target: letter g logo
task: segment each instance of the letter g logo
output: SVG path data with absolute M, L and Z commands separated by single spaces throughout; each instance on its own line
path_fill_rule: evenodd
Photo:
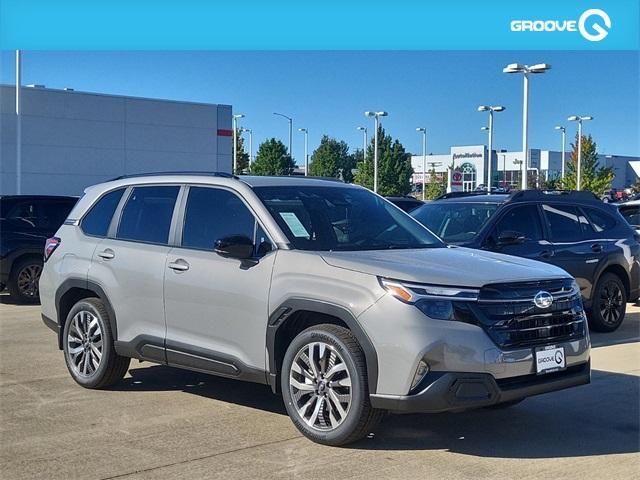
M 589 9 L 582 13 L 579 19 L 578 26 L 579 31 L 582 36 L 589 41 L 595 42 L 603 40 L 608 35 L 608 31 L 611 27 L 611 20 L 607 13 L 599 9 Z M 597 33 L 589 33 L 585 27 L 587 20 L 593 16 L 598 16 L 604 23 L 607 29 L 598 23 L 592 23 L 591 28 Z

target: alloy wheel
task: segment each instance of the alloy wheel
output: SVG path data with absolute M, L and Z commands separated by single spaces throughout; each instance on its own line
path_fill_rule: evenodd
M 352 402 L 352 393 L 351 376 L 343 358 L 333 346 L 323 342 L 313 342 L 302 347 L 295 356 L 290 370 L 289 379 L 290 393 L 296 410 L 301 419 L 310 427 L 318 430 L 327 431 L 335 429 L 343 423 L 347 416 Z
M 39 293 L 39 288 L 38 283 L 42 270 L 42 266 L 37 264 L 32 264 L 25 267 L 18 273 L 17 282 L 19 293 L 23 296 L 29 298 L 36 298 Z
M 601 290 L 599 306 L 602 319 L 606 324 L 613 325 L 617 324 L 622 314 L 623 300 L 623 295 L 619 286 L 616 282 L 610 281 L 605 284 Z
M 103 338 L 100 324 L 96 316 L 91 312 L 83 310 L 75 315 L 71 321 L 67 337 L 67 352 L 70 366 L 75 374 L 82 377 L 89 377 L 93 375 L 99 367 L 102 359 L 103 349 Z

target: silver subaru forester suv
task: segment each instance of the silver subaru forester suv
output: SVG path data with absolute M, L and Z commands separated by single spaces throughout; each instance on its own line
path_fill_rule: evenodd
M 578 286 L 564 270 L 539 262 L 487 252 L 449 246 L 395 206 L 365 188 L 332 181 L 297 177 L 236 177 L 220 174 L 166 174 L 126 177 L 89 188 L 55 236 L 47 241 L 40 287 L 43 321 L 58 334 L 58 342 L 73 380 L 86 388 L 105 388 L 124 378 L 131 358 L 270 385 L 275 393 L 281 393 L 290 417 L 301 432 L 316 442 L 338 446 L 354 441 L 371 431 L 384 412 L 441 412 L 514 404 L 530 396 L 590 382 L 590 343 Z

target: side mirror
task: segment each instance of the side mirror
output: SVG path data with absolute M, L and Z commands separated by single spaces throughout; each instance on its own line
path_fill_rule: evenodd
M 227 258 L 231 258 L 243 260 L 251 258 L 254 252 L 254 245 L 252 240 L 246 236 L 242 235 L 232 235 L 218 240 L 215 242 L 214 251 L 221 256 Z
M 526 239 L 525 235 L 519 232 L 513 231 L 503 231 L 498 238 L 498 244 L 499 246 L 520 244 L 524 242 Z

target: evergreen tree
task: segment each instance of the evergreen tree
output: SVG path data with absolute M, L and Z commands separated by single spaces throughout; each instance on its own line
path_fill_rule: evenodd
M 252 174 L 259 175 L 291 175 L 295 167 L 295 164 L 288 152 L 286 146 L 279 140 L 272 138 L 260 144 L 257 152 L 255 161 L 252 167 Z
M 236 131 L 236 169 L 235 174 L 241 174 L 249 172 L 249 163 L 250 161 L 249 154 L 245 151 L 244 140 L 241 134 L 242 131 L 239 127 Z
M 440 179 L 437 178 L 435 168 L 432 167 L 431 171 L 429 173 L 429 179 L 426 184 L 425 191 L 425 200 L 432 200 L 438 197 L 446 192 L 446 177 L 444 177 L 444 182 Z M 420 197 L 422 195 L 417 195 Z
M 339 178 L 343 167 L 347 165 L 349 155 L 348 150 L 348 146 L 345 141 L 340 141 L 323 134 L 319 146 L 313 153 L 310 160 L 310 175 L 316 176 L 331 177 Z
M 598 167 L 597 145 L 593 140 L 591 134 L 587 136 L 583 135 L 581 145 L 581 190 L 591 191 L 598 196 L 602 196 L 605 191 L 610 189 L 614 178 L 614 170 L 610 167 Z M 562 184 L 563 188 L 569 190 L 576 190 L 577 164 L 577 155 L 578 135 L 576 134 L 575 142 L 572 145 L 571 159 L 567 166 Z

